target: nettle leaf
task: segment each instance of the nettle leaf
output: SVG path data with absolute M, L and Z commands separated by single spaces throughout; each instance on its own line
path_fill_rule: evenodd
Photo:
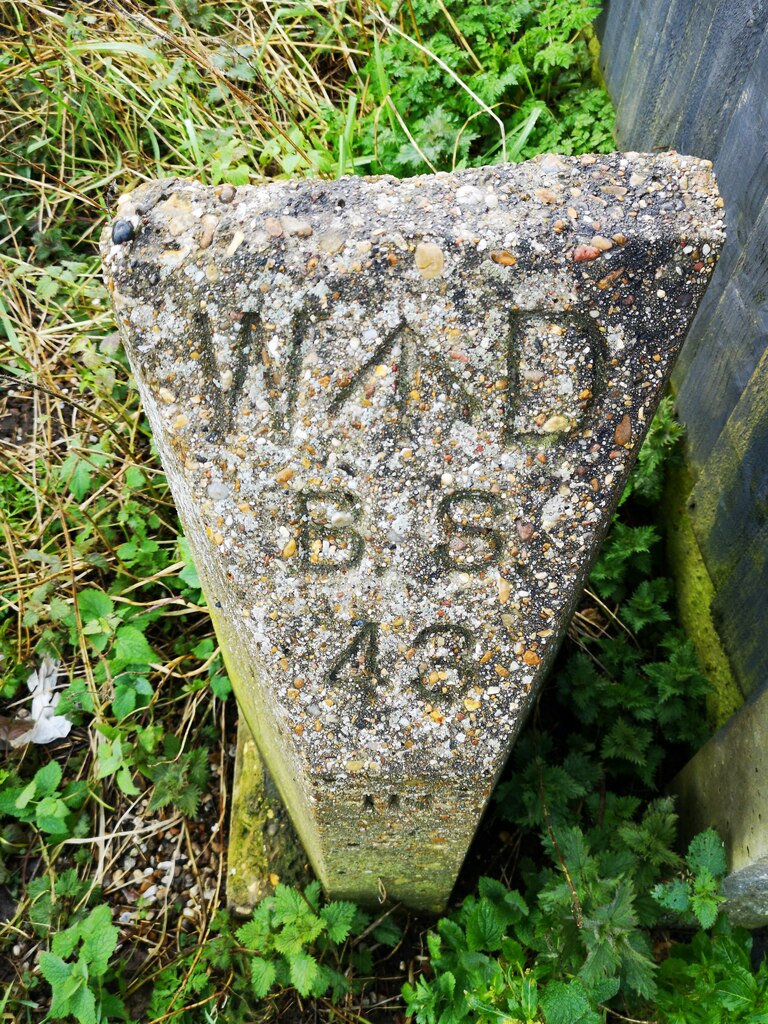
M 145 665 L 156 661 L 157 657 L 141 630 L 135 626 L 126 625 L 118 628 L 115 635 L 115 641 L 113 650 L 115 658 L 120 662 L 127 664 L 137 664 Z
M 471 950 L 482 951 L 480 950 L 494 951 L 500 948 L 505 929 L 504 924 L 493 903 L 486 897 L 482 897 L 472 910 L 466 923 L 467 944 Z
M 77 604 L 81 620 L 83 624 L 109 617 L 114 611 L 114 603 L 108 595 L 94 588 L 88 588 L 77 593 Z
M 540 1003 L 545 1015 L 546 1024 L 600 1024 L 602 1018 L 592 1008 L 583 985 L 579 981 L 575 980 L 569 983 L 553 980 L 543 989 L 540 999 Z
M 688 883 L 682 879 L 676 879 L 668 883 L 655 885 L 651 892 L 651 894 L 656 902 L 666 909 L 678 913 L 684 913 L 689 909 L 690 901 L 690 888 Z
M 714 878 L 704 869 L 699 877 L 695 880 L 693 893 L 690 902 L 691 910 L 702 928 L 709 929 L 714 925 L 717 919 L 720 905 L 723 901 L 723 897 L 719 896 Z
M 314 957 L 304 952 L 295 952 L 288 959 L 291 982 L 301 996 L 308 996 L 312 989 L 318 973 L 318 964 Z
M 671 618 L 663 606 L 671 597 L 671 582 L 665 578 L 660 577 L 642 581 L 631 596 L 622 606 L 621 615 L 635 632 L 639 632 L 650 625 L 668 621 Z
M 49 795 L 57 789 L 62 779 L 62 767 L 57 761 L 53 760 L 46 765 L 40 768 L 36 773 L 34 777 L 35 791 L 35 795 L 40 797 Z
M 373 930 L 372 935 L 373 939 L 377 942 L 390 947 L 396 946 L 402 940 L 402 931 L 399 925 L 390 916 L 383 921 Z M 355 928 L 355 932 L 362 930 Z
M 723 842 L 715 830 L 709 829 L 694 837 L 689 846 L 686 857 L 686 861 L 691 871 L 695 874 L 703 870 L 710 872 L 713 877 L 723 876 L 727 870 L 727 860 Z
M 110 959 L 116 948 L 119 935 L 118 929 L 112 923 L 112 914 L 111 909 L 108 905 L 104 904 L 93 909 L 82 925 L 83 943 L 80 956 L 88 962 L 91 976 L 101 977 L 106 973 Z
M 255 910 L 252 920 L 241 926 L 235 933 L 238 942 L 247 949 L 263 951 L 267 949 L 270 932 L 270 911 L 273 904 L 273 899 L 263 900 Z
M 48 275 L 45 274 L 38 279 L 35 290 L 35 294 L 37 298 L 44 302 L 53 299 L 58 293 L 60 289 L 60 283 Z
M 345 901 L 334 901 L 320 911 L 320 916 L 325 924 L 328 936 L 334 943 L 341 943 L 346 939 L 350 932 L 357 908 L 353 903 Z
M 303 917 L 308 913 L 313 914 L 299 891 L 281 883 L 276 886 L 274 897 L 274 920 L 276 924 L 292 922 Z
M 251 985 L 254 993 L 257 998 L 262 999 L 267 995 L 275 981 L 276 975 L 276 968 L 274 962 L 269 961 L 259 957 L 252 957 L 250 964 L 250 969 Z

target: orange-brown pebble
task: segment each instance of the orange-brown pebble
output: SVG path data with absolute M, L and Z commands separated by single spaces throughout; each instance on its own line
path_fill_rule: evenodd
M 523 655 L 523 659 L 524 663 L 530 666 L 535 666 L 539 664 L 541 660 L 539 656 L 535 651 L 531 650 L 526 650 Z
M 600 249 L 590 245 L 583 245 L 583 244 L 576 247 L 573 254 L 573 258 L 574 262 L 581 262 L 594 260 L 599 257 L 601 253 Z
M 614 439 L 616 444 L 621 446 L 625 445 L 631 440 L 632 432 L 632 424 L 629 415 L 626 413 L 615 429 Z
M 613 242 L 609 239 L 600 235 L 595 235 L 591 240 L 590 245 L 602 251 L 607 251 L 613 248 Z
M 286 467 L 277 474 L 275 478 L 277 482 L 282 483 L 286 483 L 292 479 L 295 474 L 295 470 L 290 467 Z
M 493 250 L 490 254 L 492 261 L 503 266 L 514 266 L 517 262 L 517 258 L 507 250 Z
M 500 665 L 496 665 L 495 670 L 496 674 L 502 678 L 506 678 L 510 676 L 509 670 L 505 667 Z

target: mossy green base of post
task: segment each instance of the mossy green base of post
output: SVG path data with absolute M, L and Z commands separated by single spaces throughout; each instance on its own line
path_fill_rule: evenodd
M 259 901 L 272 893 L 279 882 L 304 885 L 312 879 L 304 852 L 282 802 L 245 721 L 241 718 L 238 725 L 237 742 L 228 849 L 227 903 L 236 914 L 248 915 Z
M 713 684 L 713 690 L 707 699 L 707 715 L 713 727 L 723 726 L 743 704 L 743 697 L 734 679 L 728 659 L 713 622 L 710 610 L 715 591 L 696 539 L 686 503 L 693 487 L 689 469 L 682 465 L 672 469 L 668 479 L 663 509 L 667 533 L 668 556 L 674 575 L 681 623 L 694 644 L 702 669 Z

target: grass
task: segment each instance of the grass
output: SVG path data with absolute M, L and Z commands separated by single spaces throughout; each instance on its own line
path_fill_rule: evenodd
M 36 1023 L 52 1009 L 49 981 L 64 994 L 53 1011 L 86 1022 L 91 1004 L 109 1019 L 121 1019 L 120 999 L 135 1018 L 156 1024 L 281 1019 L 403 1019 L 402 981 L 417 982 L 427 955 L 425 928 L 406 924 L 404 932 L 349 917 L 350 937 L 331 949 L 333 968 L 359 980 L 335 1011 L 326 997 L 302 1001 L 299 988 L 269 994 L 255 1018 L 248 1009 L 246 951 L 221 913 L 227 809 L 235 710 L 202 597 L 113 323 L 94 244 L 116 195 L 150 177 L 177 176 L 239 184 L 283 176 L 418 172 L 524 158 L 551 148 L 570 153 L 611 148 L 608 98 L 591 82 L 583 33 L 597 9 L 573 0 L 501 3 L 413 0 L 387 8 L 370 0 L 244 3 L 240 0 L 105 0 L 65 3 L 7 0 L 0 11 L 0 306 L 0 525 L 5 543 L 0 551 L 0 741 L 10 752 L 0 772 L 0 975 L 5 983 L 0 1005 L 5 1020 Z M 47 656 L 57 661 L 65 691 L 58 708 L 75 724 L 68 736 L 46 746 L 10 746 L 23 732 L 28 678 Z M 582 647 L 634 632 L 614 609 L 628 594 L 588 598 L 572 624 L 573 640 Z M 493 871 L 509 881 L 528 843 L 515 825 L 493 824 L 503 854 Z M 340 937 L 345 911 L 325 911 L 323 928 Z M 111 925 L 98 917 L 104 904 L 111 908 Z M 279 949 L 279 932 L 270 933 L 268 949 Z

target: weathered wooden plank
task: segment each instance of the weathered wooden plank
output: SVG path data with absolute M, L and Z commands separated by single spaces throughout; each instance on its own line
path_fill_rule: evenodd
M 729 233 L 724 252 L 711 285 L 691 328 L 675 372 L 674 381 L 682 394 L 688 389 L 685 380 L 701 346 L 706 349 L 722 343 L 729 335 L 723 334 L 721 324 L 714 324 L 715 313 L 727 284 L 740 266 L 752 276 L 768 263 L 764 241 L 768 234 L 765 205 L 768 194 L 768 166 L 765 141 L 768 135 L 768 49 L 768 36 L 763 42 L 752 66 L 714 164 L 718 182 L 725 200 Z M 695 416 L 689 412 L 689 428 L 692 436 L 696 434 Z M 761 285 L 757 290 L 758 302 L 764 302 L 766 297 L 760 298 Z M 696 381 L 693 385 L 694 394 L 698 385 Z M 706 408 L 701 415 L 708 417 Z
M 675 7 L 672 19 L 665 25 L 663 36 L 654 44 L 663 46 L 666 59 L 664 71 L 654 79 L 645 95 L 643 116 L 638 125 L 640 135 L 638 141 L 642 148 L 676 148 L 681 145 L 678 126 L 695 94 L 705 44 L 721 0 L 705 0 L 692 7 L 689 2 Z M 716 147 L 701 151 L 701 156 L 711 159 L 716 153 Z
M 733 923 L 753 928 L 768 923 L 768 832 L 764 823 L 768 816 L 768 786 L 766 780 L 768 753 L 764 739 L 768 724 L 768 686 L 735 715 L 729 723 L 715 735 L 673 781 L 671 789 L 678 797 L 681 838 L 688 841 L 705 829 L 715 827 L 726 845 L 729 874 L 722 889 L 727 901 L 725 908 Z
M 759 364 L 720 436 L 692 492 L 690 506 L 693 526 L 710 575 L 716 586 L 723 583 L 739 561 L 745 549 L 764 530 L 768 505 L 768 346 Z
M 602 35 L 601 50 L 599 65 L 609 91 L 612 96 L 620 96 L 624 87 L 625 81 L 630 68 L 641 17 L 646 5 L 644 0 L 621 0 L 609 6 Z M 598 25 L 598 32 L 602 31 Z
M 733 264 L 734 246 L 727 245 L 726 269 L 729 279 L 715 308 L 707 301 L 702 318 L 697 317 L 689 333 L 682 357 L 682 365 L 676 377 L 680 413 L 688 428 L 690 452 L 696 469 L 703 466 L 763 354 L 768 330 L 768 201 Z M 716 289 L 723 282 L 720 274 L 713 284 Z
M 768 620 L 768 523 L 758 535 L 754 536 L 730 576 L 718 590 L 712 605 L 713 620 L 727 650 L 736 679 L 745 696 L 752 694 L 768 677 L 768 645 L 766 641 L 766 624 Z
M 650 117 L 672 67 L 676 67 L 684 41 L 690 5 L 688 0 L 652 0 L 644 6 L 632 55 L 632 64 L 627 74 L 621 96 L 616 100 L 617 114 L 617 136 L 622 148 L 650 151 L 655 147 L 670 148 L 673 141 L 658 137 Z
M 768 19 L 768 4 L 763 0 L 730 0 L 716 3 L 713 17 L 689 88 L 687 100 L 679 106 L 680 116 L 674 124 L 670 119 L 669 129 L 681 151 L 709 155 L 718 152 L 754 63 L 760 64 L 759 52 Z
M 681 418 L 688 428 L 688 449 L 695 471 L 703 466 L 750 378 L 765 346 L 761 332 L 765 332 L 765 325 L 761 325 L 753 305 L 744 300 L 737 274 L 728 285 L 710 325 L 713 340 L 701 346 L 687 373 L 683 387 L 678 395 L 678 408 Z

